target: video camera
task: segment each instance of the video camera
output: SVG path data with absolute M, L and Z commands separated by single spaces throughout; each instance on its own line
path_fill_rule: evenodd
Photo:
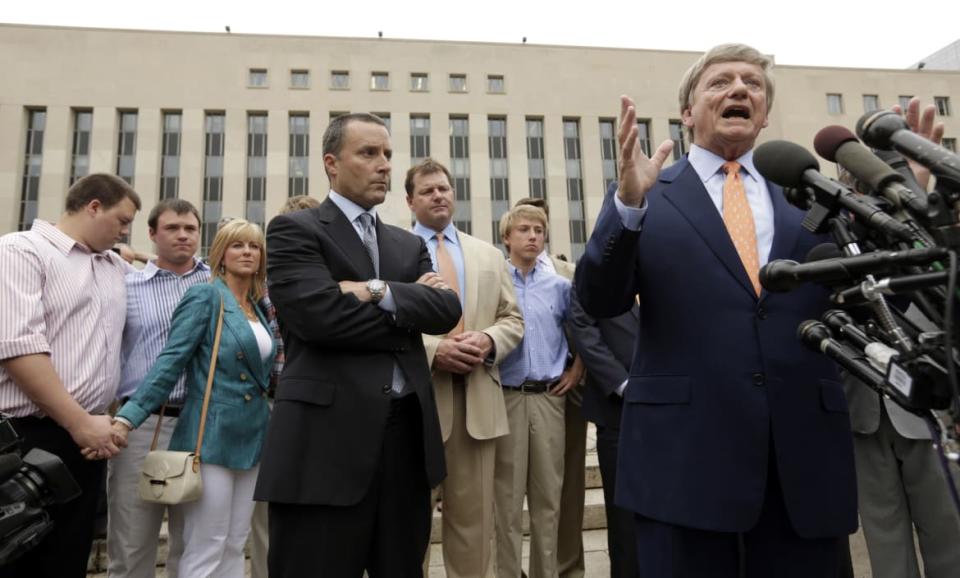
M 22 458 L 19 450 L 20 438 L 8 418 L 0 416 L 0 567 L 5 566 L 40 543 L 53 528 L 54 524 L 45 508 L 55 504 L 64 504 L 80 495 L 81 489 L 58 456 L 34 447 Z

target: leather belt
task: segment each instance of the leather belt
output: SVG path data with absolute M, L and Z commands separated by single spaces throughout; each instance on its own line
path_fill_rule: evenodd
M 529 380 L 519 385 L 502 385 L 502 388 L 508 390 L 519 391 L 526 394 L 535 394 L 544 393 L 548 391 L 558 383 L 559 383 L 559 379 L 552 380 Z

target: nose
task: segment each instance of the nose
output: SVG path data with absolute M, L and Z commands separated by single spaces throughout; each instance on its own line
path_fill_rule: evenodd
M 747 85 L 740 76 L 736 76 L 730 85 L 730 89 L 731 95 L 746 95 L 748 91 L 748 87 Z

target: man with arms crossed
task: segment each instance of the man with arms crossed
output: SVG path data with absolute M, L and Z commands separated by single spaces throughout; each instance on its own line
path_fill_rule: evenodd
M 496 439 L 509 432 L 497 365 L 518 345 L 523 333 L 523 321 L 517 306 L 512 282 L 501 252 L 494 246 L 457 230 L 452 221 L 455 208 L 455 196 L 448 169 L 430 158 L 408 170 L 405 184 L 408 205 L 416 218 L 413 232 L 424 239 L 436 269 L 447 285 L 457 290 L 464 314 L 460 322 L 446 337 L 424 335 L 423 339 L 431 366 L 447 466 L 447 476 L 442 485 L 443 557 L 448 578 L 493 578 L 494 498 L 493 492 Z
M 769 59 L 746 45 L 724 45 L 713 48 L 694 63 L 681 81 L 680 108 L 683 122 L 694 138 L 689 156 L 661 170 L 673 143 L 665 141 L 648 160 L 639 149 L 634 102 L 623 96 L 619 138 L 623 148 L 618 191 L 607 198 L 577 272 L 577 289 L 584 309 L 597 318 L 625 313 L 640 295 L 639 334 L 625 396 L 616 491 L 617 504 L 634 512 L 641 577 L 834 578 L 838 569 L 839 540 L 856 529 L 856 493 L 849 416 L 835 365 L 824 356 L 805 348 L 795 336 L 801 321 L 818 317 L 828 305 L 826 289 L 809 285 L 787 294 L 769 294 L 759 286 L 758 269 L 769 260 L 785 258 L 800 261 L 821 240 L 801 228 L 803 212 L 787 204 L 780 188 L 766 182 L 753 165 L 753 145 L 765 126 L 774 91 Z
M 433 270 L 429 252 L 421 238 L 377 219 L 376 206 L 384 202 L 390 179 L 391 140 L 382 120 L 372 114 L 356 113 L 334 118 L 323 136 L 323 160 L 332 191 L 320 207 L 277 216 L 268 228 L 268 284 L 282 332 L 286 358 L 265 443 L 255 499 L 269 502 L 269 573 L 272 578 L 312 576 L 360 576 L 365 569 L 371 577 L 420 576 L 430 531 L 430 490 L 444 478 L 443 446 L 422 334 L 446 334 L 462 317 L 459 299 Z
M 125 181 L 112 175 L 92 174 L 77 181 L 66 194 L 65 212 L 55 225 L 36 219 L 30 231 L 11 233 L 0 238 L 0 301 L 4 309 L 0 322 L 0 411 L 12 418 L 12 424 L 23 439 L 23 453 L 35 447 L 55 454 L 64 462 L 83 493 L 69 503 L 49 508 L 55 528 L 40 544 L 0 571 L 0 576 L 65 578 L 84 577 L 93 536 L 95 512 L 107 464 L 101 460 L 115 455 L 120 449 L 112 436 L 106 407 L 114 398 L 120 379 L 120 348 L 125 315 L 125 275 L 131 267 L 110 249 L 127 233 L 141 202 L 137 194 Z
M 195 284 L 209 282 L 210 268 L 195 256 L 200 241 L 200 218 L 195 206 L 183 199 L 168 199 L 156 204 L 148 218 L 148 231 L 157 256 L 141 270 L 126 275 L 127 298 L 126 321 L 123 336 L 121 383 L 116 397 L 123 402 L 133 395 L 163 349 L 167 339 L 172 315 L 186 290 Z M 177 508 L 140 500 L 137 489 L 143 461 L 150 449 L 160 415 L 152 415 L 141 427 L 128 432 L 128 448 L 110 461 L 108 468 L 108 510 L 109 514 L 107 548 L 109 561 L 108 572 L 109 577 L 155 577 L 158 539 L 164 513 L 168 512 L 169 552 L 166 565 L 168 576 L 175 576 L 177 559 L 181 549 L 180 518 Z M 182 375 L 167 402 L 157 440 L 157 449 L 167 449 L 185 397 L 185 379 Z

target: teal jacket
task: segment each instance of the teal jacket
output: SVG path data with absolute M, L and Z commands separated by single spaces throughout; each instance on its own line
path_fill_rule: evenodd
M 268 378 L 277 347 L 274 343 L 269 359 L 262 361 L 256 339 L 247 319 L 227 286 L 219 279 L 209 284 L 200 284 L 189 288 L 174 312 L 166 345 L 148 374 L 135 393 L 116 415 L 138 427 L 164 403 L 182 372 L 186 370 L 186 399 L 168 449 L 176 451 L 195 451 L 205 388 L 221 299 L 224 304 L 224 318 L 220 346 L 201 451 L 201 462 L 237 469 L 250 469 L 258 463 L 270 412 L 267 401 Z M 257 314 L 266 329 L 267 323 L 263 312 L 257 307 Z

